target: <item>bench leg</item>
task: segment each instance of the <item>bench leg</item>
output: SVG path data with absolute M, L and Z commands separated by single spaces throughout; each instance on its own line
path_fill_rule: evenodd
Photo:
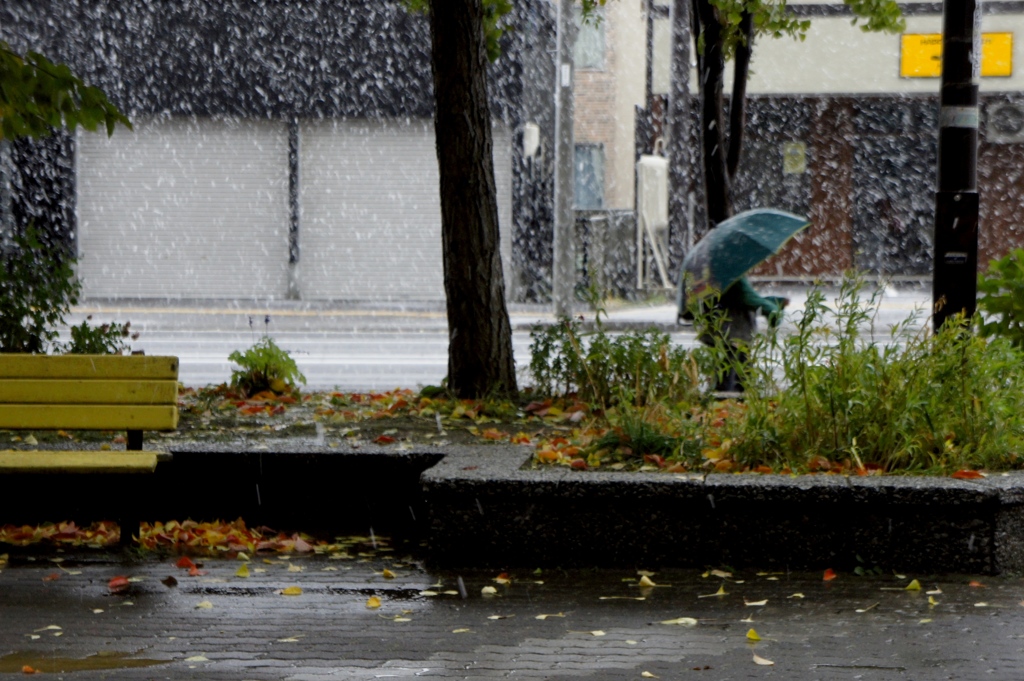
M 141 535 L 140 520 L 133 515 L 129 517 L 122 516 L 118 520 L 120 530 L 119 545 L 122 548 L 127 548 L 132 546 L 132 534 Z
M 126 446 L 127 450 L 136 451 L 141 451 L 143 446 L 143 430 L 127 430 L 127 442 Z

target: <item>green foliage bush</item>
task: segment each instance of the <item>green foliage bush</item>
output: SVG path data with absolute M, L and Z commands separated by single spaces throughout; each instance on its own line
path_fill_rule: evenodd
M 731 456 L 741 464 L 787 467 L 817 456 L 834 461 L 849 461 L 856 469 L 872 463 L 886 470 L 929 471 L 981 466 L 1003 468 L 1014 464 L 1024 452 L 1024 418 L 1018 405 L 1024 404 L 1024 353 L 1006 338 L 987 339 L 964 331 L 963 322 L 947 324 L 935 335 L 914 316 L 891 328 L 886 342 L 876 342 L 862 332 L 873 328 L 880 292 L 863 300 L 861 282 L 847 279 L 834 306 L 827 306 L 823 292 L 813 288 L 803 311 L 795 319 L 796 332 L 783 336 L 773 331 L 761 337 L 752 348 L 752 361 L 747 371 L 746 417 L 736 422 Z
M 15 235 L 8 243 L 0 243 L 0 334 L 0 352 L 15 353 L 43 353 L 58 336 L 58 327 L 62 326 L 71 306 L 77 304 L 80 288 L 73 271 L 74 259 L 60 247 L 43 243 L 37 230 L 31 224 L 23 233 Z
M 687 469 L 805 471 L 838 468 L 848 473 L 878 470 L 911 473 L 946 473 L 967 468 L 1006 469 L 1024 467 L 1024 349 L 1011 332 L 973 334 L 962 318 L 954 318 L 935 334 L 921 311 L 885 329 L 876 329 L 882 290 L 866 291 L 863 280 L 849 277 L 834 298 L 817 287 L 810 289 L 803 309 L 790 314 L 789 323 L 756 336 L 748 348 L 749 362 L 735 365 L 746 388 L 742 401 L 716 399 L 706 391 L 718 370 L 734 361 L 720 340 L 687 353 L 671 344 L 667 335 L 650 332 L 613 337 L 600 330 L 584 335 L 578 322 L 564 320 L 558 325 L 534 331 L 531 367 L 541 392 L 578 394 L 578 399 L 605 406 L 601 425 L 609 430 L 584 445 L 590 466 L 629 461 L 643 463 L 645 455 L 658 455 Z M 704 319 L 698 310 L 697 328 L 714 328 L 714 310 Z
M 991 261 L 988 271 L 980 274 L 978 282 L 978 307 L 983 316 L 979 328 L 980 333 L 987 337 L 997 336 L 1009 339 L 1016 347 L 1024 346 L 1024 249 L 1017 248 L 1013 250 L 1001 259 Z
M 297 365 L 289 352 L 278 347 L 269 336 L 265 336 L 244 352 L 236 351 L 229 355 L 229 360 L 239 365 L 241 369 L 232 371 L 231 386 L 248 396 L 267 390 L 282 393 L 296 388 L 296 381 L 306 384 L 306 378 L 298 369 Z
M 130 322 L 119 324 L 115 322 L 93 326 L 88 323 L 93 318 L 89 315 L 81 324 L 70 328 L 70 342 L 56 346 L 59 352 L 66 354 L 124 354 L 130 351 L 130 345 L 127 341 L 128 338 L 137 339 L 139 334 L 130 332 Z
M 654 330 L 626 332 L 612 335 L 599 326 L 594 332 L 583 332 L 580 321 L 563 317 L 555 325 L 535 327 L 531 333 L 531 359 L 530 368 L 537 391 L 547 395 L 576 393 L 580 399 L 607 407 L 622 400 L 641 405 L 654 401 L 675 401 L 696 399 L 699 393 L 699 370 L 686 349 L 673 345 L 668 334 Z

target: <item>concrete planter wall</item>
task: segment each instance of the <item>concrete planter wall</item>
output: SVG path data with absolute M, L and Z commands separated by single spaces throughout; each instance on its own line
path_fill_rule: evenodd
M 439 564 L 505 567 L 596 566 L 751 566 L 781 569 L 851 569 L 858 566 L 917 571 L 991 573 L 1024 570 L 1024 476 L 1016 474 L 973 482 L 945 478 L 733 475 L 677 476 L 654 473 L 577 472 L 565 469 L 520 470 L 530 454 L 521 451 L 488 449 L 449 455 L 423 474 L 424 502 L 430 514 L 427 541 L 432 559 Z

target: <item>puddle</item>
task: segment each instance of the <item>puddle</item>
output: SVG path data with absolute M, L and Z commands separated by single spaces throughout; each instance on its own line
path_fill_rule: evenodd
M 103 651 L 83 658 L 68 658 L 49 655 L 41 655 L 36 652 L 16 652 L 0 657 L 0 673 L 20 673 L 26 665 L 41 673 L 67 673 L 82 671 L 137 668 L 168 664 L 172 660 L 161 660 L 130 657 L 135 653 L 112 651 Z

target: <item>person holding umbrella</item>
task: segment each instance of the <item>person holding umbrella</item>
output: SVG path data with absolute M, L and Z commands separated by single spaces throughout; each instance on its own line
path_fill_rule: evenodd
M 789 300 L 784 298 L 758 295 L 745 276 L 749 270 L 779 250 L 786 241 L 810 223 L 805 218 L 774 209 L 757 209 L 738 214 L 724 221 L 706 235 L 684 259 L 677 298 L 679 318 L 692 318 L 692 306 L 698 304 L 707 309 L 710 300 L 718 314 L 712 315 L 711 326 L 700 330 L 700 341 L 711 347 L 723 342 L 728 356 L 727 364 L 717 372 L 715 392 L 743 392 L 743 387 L 737 368 L 747 362 L 746 350 L 757 328 L 757 312 L 763 314 L 772 326 L 777 325 Z

